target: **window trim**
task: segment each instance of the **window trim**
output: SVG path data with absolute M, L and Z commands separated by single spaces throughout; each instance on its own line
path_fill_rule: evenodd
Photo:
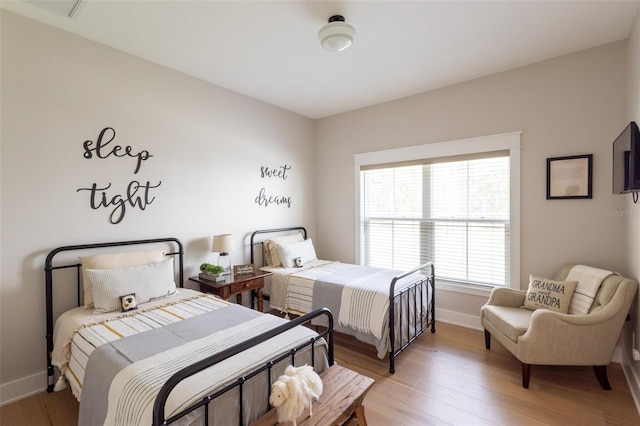
M 510 288 L 520 289 L 520 169 L 521 131 L 507 133 L 439 142 L 415 146 L 355 154 L 354 158 L 355 194 L 355 258 L 357 263 L 361 262 L 360 243 L 360 171 L 362 167 L 390 163 L 403 162 L 423 159 L 480 153 L 504 150 L 509 150 L 510 166 L 510 273 L 509 278 Z M 444 285 L 437 284 L 439 288 L 451 287 L 462 293 L 476 294 L 480 289 L 464 283 L 448 283 Z

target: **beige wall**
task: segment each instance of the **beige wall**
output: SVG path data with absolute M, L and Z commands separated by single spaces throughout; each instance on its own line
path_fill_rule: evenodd
M 247 263 L 248 253 L 242 242 L 253 230 L 306 223 L 312 233 L 315 220 L 314 167 L 312 147 L 315 123 L 311 120 L 187 76 L 2 10 L 1 15 L 1 175 L 0 394 L 3 402 L 45 388 L 44 258 L 49 250 L 62 245 L 171 236 L 179 237 L 186 245 L 186 276 L 195 274 L 200 263 L 217 259 L 211 251 L 211 236 L 217 233 L 233 233 L 238 249 L 230 253 L 233 263 Z M 117 225 L 108 223 L 109 209 L 90 209 L 88 192 L 75 192 L 78 188 L 111 183 L 109 197 L 124 193 L 127 184 L 133 180 L 162 184 L 150 194 L 156 198 L 144 211 L 129 207 L 123 220 Z M 136 153 L 145 149 L 152 154 L 136 175 L 134 158 L 84 159 L 83 141 L 96 141 L 99 132 L 108 125 L 117 131 L 113 144 L 130 145 Z M 254 200 L 263 186 L 270 195 L 291 197 L 293 206 L 260 206 Z M 260 166 L 278 167 L 284 164 L 291 166 L 287 180 L 260 178 Z
M 626 123 L 625 42 L 618 42 L 434 91 L 320 120 L 317 131 L 318 171 L 318 244 L 322 252 L 344 261 L 353 261 L 355 256 L 354 177 L 353 154 L 522 130 L 521 173 L 521 287 L 527 287 L 529 273 L 551 276 L 566 262 L 579 262 L 630 273 L 630 266 L 626 260 L 624 218 L 613 217 L 606 212 L 624 210 L 624 198 L 611 192 L 611 143 Z M 580 154 L 594 154 L 593 198 L 586 200 L 546 200 L 546 158 Z M 439 290 L 437 307 L 441 319 L 479 327 L 478 310 L 487 298 Z

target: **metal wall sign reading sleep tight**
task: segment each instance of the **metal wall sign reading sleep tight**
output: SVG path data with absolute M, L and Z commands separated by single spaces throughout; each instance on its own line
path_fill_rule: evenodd
M 255 198 L 255 203 L 262 206 L 267 207 L 273 204 L 280 205 L 285 205 L 290 209 L 292 202 L 291 197 L 285 196 L 278 196 L 268 195 L 265 187 L 261 187 L 259 193 Z M 285 180 L 289 177 L 287 173 L 291 170 L 292 166 L 285 164 L 276 168 L 272 168 L 265 166 L 261 166 L 260 171 L 260 175 L 262 179 L 280 179 Z
M 107 191 L 112 188 L 111 182 L 101 185 L 94 183 L 89 187 L 78 188 L 76 192 L 89 191 L 90 195 L 89 204 L 92 209 L 112 208 L 109 218 L 110 223 L 118 225 L 124 218 L 128 207 L 144 210 L 156 199 L 151 195 L 152 191 L 161 185 L 161 181 L 153 185 L 151 181 L 141 182 L 133 179 L 127 186 L 124 194 L 107 195 Z M 116 135 L 115 129 L 106 126 L 99 134 L 95 142 L 87 139 L 83 144 L 83 157 L 88 160 L 95 159 L 122 158 L 131 158 L 135 159 L 134 175 L 140 171 L 142 164 L 153 156 L 147 149 L 135 153 L 130 145 L 124 147 L 115 144 L 111 145 Z

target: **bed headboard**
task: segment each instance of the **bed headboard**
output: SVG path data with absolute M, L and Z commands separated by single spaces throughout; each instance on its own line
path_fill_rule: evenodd
M 48 361 L 47 366 L 50 382 L 53 377 L 53 369 L 50 358 L 53 347 L 53 329 L 54 325 L 53 314 L 53 271 L 61 269 L 76 268 L 77 306 L 81 306 L 81 264 L 78 260 L 72 263 L 69 263 L 68 257 L 65 261 L 59 259 L 60 265 L 54 265 L 55 261 L 55 256 L 64 252 L 76 252 L 87 251 L 98 248 L 105 248 L 138 245 L 158 245 L 169 246 L 170 248 L 166 253 L 167 256 L 174 256 L 178 263 L 178 279 L 177 284 L 180 288 L 184 286 L 184 279 L 183 274 L 184 262 L 183 258 L 184 254 L 183 245 L 179 239 L 171 237 L 163 238 L 114 242 L 109 242 L 64 246 L 56 248 L 47 255 L 44 268 L 45 274 L 46 300 L 46 328 L 47 350 Z M 52 390 L 53 383 L 49 383 Z
M 300 226 L 296 227 L 280 228 L 274 229 L 258 230 L 252 233 L 250 239 L 250 253 L 251 263 L 255 264 L 256 245 L 259 250 L 262 266 L 264 266 L 263 246 L 263 242 L 269 238 L 267 234 L 272 237 L 278 235 L 284 235 L 298 231 L 302 233 L 304 239 L 307 240 L 307 232 L 305 228 Z

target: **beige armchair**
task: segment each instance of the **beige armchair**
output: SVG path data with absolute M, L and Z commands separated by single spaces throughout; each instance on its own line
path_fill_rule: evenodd
M 485 331 L 485 348 L 490 349 L 492 335 L 522 362 L 522 386 L 528 389 L 531 365 L 565 365 L 580 366 L 591 365 L 601 386 L 607 390 L 611 389 L 607 376 L 606 367 L 610 361 L 638 287 L 637 282 L 619 275 L 611 275 L 603 280 L 588 314 L 581 315 L 563 314 L 544 309 L 530 310 L 523 308 L 527 291 L 502 288 L 494 288 L 488 301 L 481 309 L 481 322 Z M 555 280 L 565 280 L 573 265 L 566 265 L 556 276 Z

